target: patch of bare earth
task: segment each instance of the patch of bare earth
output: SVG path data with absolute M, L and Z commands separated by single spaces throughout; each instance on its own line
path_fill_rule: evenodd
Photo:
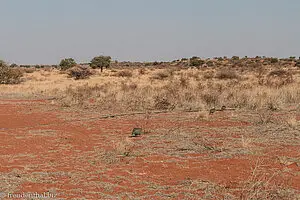
M 52 105 L 47 101 L 23 101 L 1 100 L 0 105 L 0 191 L 7 193 L 38 192 L 50 192 L 57 195 L 58 199 L 215 199 L 300 199 L 300 135 L 299 126 L 282 122 L 292 116 L 300 116 L 296 111 L 291 111 L 271 113 L 270 120 L 264 122 L 256 112 L 230 111 L 224 111 L 204 116 L 200 113 L 173 112 L 169 113 L 126 116 L 104 119 L 97 118 L 101 114 L 93 113 L 87 113 L 63 110 Z M 129 137 L 134 127 L 142 127 L 146 133 L 139 137 Z

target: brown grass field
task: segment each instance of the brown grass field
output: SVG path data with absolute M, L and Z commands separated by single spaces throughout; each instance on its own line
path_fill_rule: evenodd
M 214 61 L 214 66 L 194 68 L 186 66 L 180 62 L 164 63 L 153 66 L 147 66 L 115 64 L 101 73 L 97 70 L 89 79 L 75 80 L 55 68 L 27 70 L 20 84 L 10 85 L 0 85 L 0 192 L 6 195 L 32 192 L 56 194 L 56 199 L 193 199 L 233 199 L 252 200 L 279 199 L 292 200 L 300 198 L 300 68 L 295 66 L 296 62 L 287 60 L 276 63 L 267 63 L 263 60 L 235 60 Z M 130 137 L 134 128 L 142 128 L 143 132 L 139 137 Z

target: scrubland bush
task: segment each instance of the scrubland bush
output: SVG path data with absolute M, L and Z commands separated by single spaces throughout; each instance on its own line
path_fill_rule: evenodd
M 214 66 L 214 62 L 210 60 L 211 61 L 207 61 L 206 64 L 208 67 L 213 67 Z
M 198 67 L 203 65 L 204 63 L 205 65 L 205 61 L 204 61 L 197 57 L 192 57 L 190 60 L 190 66 Z
M 96 86 L 90 85 L 68 88 L 65 94 L 60 98 L 63 105 L 75 106 L 79 105 L 90 106 L 89 99 L 93 99 L 93 106 L 96 106 L 104 110 L 115 109 L 119 111 L 136 111 L 156 109 L 160 110 L 173 109 L 191 109 L 218 107 L 223 106 L 245 109 L 256 109 L 264 107 L 270 110 L 274 110 L 282 105 L 300 102 L 300 93 L 297 89 L 298 80 L 294 81 L 299 75 L 299 70 L 294 68 L 295 62 L 300 68 L 300 60 L 293 61 L 285 68 L 291 67 L 292 73 L 287 70 L 277 69 L 286 61 L 280 61 L 280 65 L 276 64 L 272 65 L 270 58 L 264 58 L 268 66 L 263 66 L 261 59 L 240 59 L 236 61 L 227 60 L 225 61 L 207 60 L 203 61 L 197 57 L 193 57 L 190 61 L 202 62 L 196 66 L 213 62 L 216 66 L 220 65 L 224 68 L 215 68 L 187 69 L 185 70 L 181 67 L 188 65 L 188 62 L 179 62 L 180 66 L 173 65 L 166 69 L 150 68 L 141 68 L 134 70 L 123 68 L 126 64 L 133 66 L 129 63 L 119 63 L 120 69 L 111 70 L 111 73 L 104 73 L 109 76 L 127 77 L 122 81 L 117 81 L 105 80 L 105 78 L 117 78 L 101 76 L 101 80 L 108 82 L 108 85 Z M 22 72 L 18 71 L 18 67 L 11 68 L 1 61 L 0 80 L 1 84 L 19 83 Z M 94 74 L 92 68 L 81 66 L 76 66 L 62 72 L 77 80 L 87 78 Z M 141 83 L 134 80 L 133 73 L 142 75 L 147 73 L 147 76 L 141 76 Z M 99 63 L 93 62 L 94 68 L 109 66 L 109 64 L 100 64 L 103 60 Z M 23 71 L 27 73 L 31 73 L 36 69 L 32 68 L 24 68 Z M 41 70 L 36 70 L 42 75 L 48 68 Z M 239 74 L 243 73 L 242 79 Z M 139 63 L 138 67 L 144 64 Z M 90 82 L 94 83 L 94 79 Z
M 21 82 L 21 79 L 23 75 L 22 71 L 18 68 L 12 68 L 8 66 L 5 62 L 0 60 L 0 84 L 17 84 Z
M 298 60 L 297 61 L 295 65 L 296 67 L 300 67 L 300 59 Z
M 156 66 L 162 64 L 156 61 L 154 63 L 153 61 L 153 66 Z
M 94 74 L 92 70 L 88 67 L 80 65 L 77 65 L 77 66 L 70 68 L 67 72 L 68 76 L 75 79 L 76 80 L 82 79 L 86 79 L 90 77 L 90 76 Z
M 82 86 L 74 87 L 66 91 L 66 95 L 61 100 L 64 105 L 70 105 L 74 106 L 79 105 L 89 106 L 89 99 L 91 98 L 95 100 L 92 106 L 96 106 L 100 109 L 112 112 L 111 109 L 117 110 L 117 112 L 137 111 L 154 110 L 183 109 L 193 109 L 204 108 L 209 109 L 213 107 L 219 108 L 224 105 L 228 107 L 243 109 L 258 109 L 262 108 L 274 110 L 288 104 L 300 102 L 300 93 L 297 89 L 297 85 L 292 82 L 290 84 L 284 84 L 280 87 L 265 87 L 269 84 L 265 82 L 261 85 L 258 84 L 256 75 L 251 77 L 253 78 L 248 80 L 240 79 L 224 79 L 204 80 L 200 81 L 189 78 L 188 73 L 179 72 L 171 76 L 168 71 L 159 70 L 157 73 L 166 73 L 168 78 L 157 79 L 157 84 L 140 84 L 129 79 L 125 81 L 99 86 Z M 271 72 L 263 75 L 266 79 L 279 74 L 285 74 L 285 72 Z
M 279 61 L 279 59 L 277 58 L 271 58 L 269 59 L 272 64 L 280 62 Z
M 293 82 L 293 75 L 289 72 L 285 70 L 274 70 L 270 72 L 269 73 L 267 76 L 266 84 L 267 86 L 280 87 L 289 84 Z
M 62 70 L 66 70 L 76 66 L 77 64 L 73 58 L 66 58 L 62 60 L 61 61 L 59 65 L 61 69 Z M 40 67 L 35 67 L 38 68 Z
M 11 68 L 15 68 L 20 67 L 16 64 L 14 63 L 10 65 Z
M 231 59 L 235 61 L 240 59 L 239 56 L 233 56 Z

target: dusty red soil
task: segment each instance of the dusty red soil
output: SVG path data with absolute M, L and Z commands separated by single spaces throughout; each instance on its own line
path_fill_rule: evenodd
M 58 199 L 76 199 L 80 198 L 93 199 L 191 199 L 208 198 L 210 194 L 212 199 L 224 198 L 224 190 L 228 190 L 235 198 L 240 198 L 246 186 L 247 181 L 267 180 L 270 186 L 276 186 L 300 191 L 300 162 L 295 161 L 283 163 L 279 161 L 279 157 L 300 158 L 300 147 L 296 144 L 284 144 L 280 142 L 266 143 L 253 133 L 248 136 L 246 131 L 255 126 L 251 120 L 247 121 L 245 117 L 232 117 L 235 111 L 211 115 L 209 119 L 197 120 L 197 113 L 176 113 L 151 115 L 149 119 L 143 116 L 133 116 L 105 119 L 89 119 L 98 115 L 67 111 L 51 105 L 46 101 L 35 101 L 1 100 L 0 105 L 0 179 L 0 192 L 20 193 L 25 192 L 48 192 L 55 193 Z M 134 127 L 143 127 L 148 133 L 136 138 L 128 137 Z M 251 139 L 247 142 L 241 142 L 243 137 Z

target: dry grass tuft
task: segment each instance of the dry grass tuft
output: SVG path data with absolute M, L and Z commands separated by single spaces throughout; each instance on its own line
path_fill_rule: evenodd
M 218 71 L 215 77 L 218 79 L 237 79 L 241 78 L 237 75 L 236 71 L 229 69 L 223 69 L 219 71 Z
M 172 76 L 173 75 L 173 71 L 169 70 L 162 70 L 164 71 L 159 71 L 154 74 L 151 78 L 151 79 L 162 80 L 163 80 Z
M 127 70 L 123 70 L 118 72 L 117 72 L 116 76 L 121 77 L 132 77 L 133 75 L 133 73 L 131 71 Z

